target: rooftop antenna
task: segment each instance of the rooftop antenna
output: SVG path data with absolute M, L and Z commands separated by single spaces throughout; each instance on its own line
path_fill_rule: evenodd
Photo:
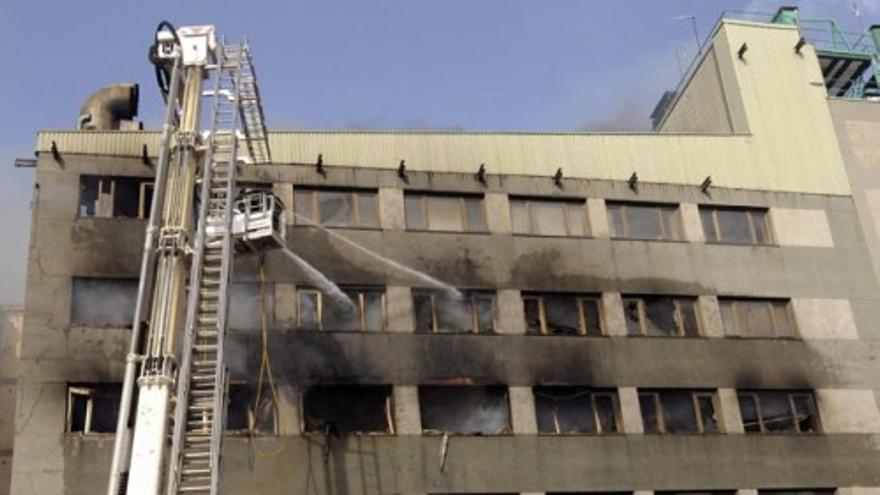
M 686 15 L 681 15 L 670 18 L 670 20 L 677 21 L 686 20 L 690 20 L 691 23 L 695 41 L 696 53 L 698 57 L 700 53 L 701 43 L 697 23 L 697 18 L 695 14 L 684 14 Z

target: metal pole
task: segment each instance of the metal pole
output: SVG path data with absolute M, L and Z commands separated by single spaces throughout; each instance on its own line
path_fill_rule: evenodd
M 144 309 L 147 305 L 147 299 L 151 294 L 153 271 L 155 260 L 154 244 L 165 191 L 165 182 L 170 154 L 170 138 L 175 128 L 177 97 L 177 92 L 180 81 L 180 59 L 176 59 L 173 67 L 161 140 L 159 160 L 154 185 L 154 192 L 150 212 L 150 218 L 146 232 L 137 299 L 133 321 L 129 352 L 127 356 L 120 405 L 107 495 L 119 495 L 124 460 L 123 456 L 127 454 L 130 441 L 128 433 L 128 420 L 130 415 L 135 375 L 137 370 L 138 354 L 141 335 Z

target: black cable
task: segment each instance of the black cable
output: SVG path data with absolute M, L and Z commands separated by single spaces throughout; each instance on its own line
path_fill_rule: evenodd
M 157 26 L 155 32 L 154 43 L 149 49 L 148 58 L 154 64 L 157 83 L 163 98 L 167 102 L 167 95 L 169 90 L 169 86 L 171 82 L 171 76 L 166 65 L 161 62 L 158 55 L 158 35 L 161 31 L 166 30 L 171 32 L 177 45 L 181 46 L 180 40 L 177 34 L 176 29 L 170 22 L 163 20 Z

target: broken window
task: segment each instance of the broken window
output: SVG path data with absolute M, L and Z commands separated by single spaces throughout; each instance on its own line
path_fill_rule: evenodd
M 772 299 L 719 299 L 719 305 L 726 336 L 779 338 L 794 337 L 794 323 L 788 301 Z
M 629 335 L 660 336 L 682 336 L 695 337 L 701 334 L 700 326 L 695 297 L 691 298 L 656 296 L 623 296 L 624 311 Z
M 818 417 L 813 394 L 807 391 L 740 391 L 738 395 L 741 414 L 746 433 L 816 433 L 819 429 Z
M 386 322 L 385 301 L 385 292 L 383 288 L 373 287 L 342 287 L 342 293 L 347 297 L 343 298 L 335 298 L 316 289 L 302 288 L 297 289 L 297 310 L 298 328 L 305 330 L 358 331 L 381 331 L 385 329 Z
M 600 336 L 604 335 L 601 299 L 597 296 L 586 296 L 567 294 L 531 294 L 527 293 L 522 296 L 528 333 L 552 335 L 577 335 Z
M 619 407 L 616 391 L 593 389 L 586 387 L 562 386 L 542 386 L 533 388 L 538 429 L 541 434 L 608 434 L 620 432 Z
M 714 402 L 714 392 L 703 390 L 698 391 L 686 390 L 639 390 L 638 395 L 645 433 L 674 434 L 688 433 L 697 434 L 714 433 L 718 432 L 718 428 Z
M 72 286 L 71 313 L 71 324 L 80 326 L 101 327 L 128 327 L 132 326 L 139 282 L 135 279 L 85 277 L 74 277 Z
M 325 189 L 303 188 L 295 187 L 294 191 L 295 223 L 307 225 L 315 223 L 330 227 L 348 227 L 379 228 L 377 194 L 376 190 Z
M 680 232 L 677 205 L 666 205 L 631 203 L 607 202 L 607 209 L 613 237 L 618 238 L 648 240 L 680 240 Z
M 431 230 L 455 232 L 483 232 L 487 230 L 482 196 L 470 195 L 406 193 L 405 198 L 405 212 L 407 228 L 411 230 Z
M 79 217 L 106 217 L 148 218 L 149 210 L 144 208 L 144 204 L 152 200 L 152 187 L 148 191 L 145 184 L 153 185 L 150 179 L 132 177 L 80 175 Z
M 260 405 L 255 404 L 256 398 L 256 388 L 242 381 L 233 381 L 229 387 L 227 407 L 226 431 L 230 433 L 243 433 L 252 431 L 263 433 L 277 434 L 278 428 L 276 408 L 268 389 L 264 389 L 260 397 Z
M 413 289 L 413 295 L 414 313 L 417 332 L 434 333 L 494 333 L 496 316 L 495 293 L 488 291 L 466 291 L 456 294 L 450 291 L 418 289 Z
M 761 208 L 740 208 L 705 206 L 700 206 L 699 210 L 705 237 L 708 242 L 747 245 L 767 245 L 772 244 L 768 228 L 767 215 L 768 210 Z
M 67 387 L 66 433 L 112 433 L 116 432 L 121 393 L 121 385 L 113 383 L 95 383 L 91 384 L 72 384 Z M 132 410 L 136 410 L 135 404 Z
M 302 409 L 304 425 L 304 431 L 311 433 L 340 434 L 394 434 L 392 415 L 392 387 L 385 385 L 321 385 L 311 387 L 302 395 Z
M 502 435 L 511 433 L 511 422 L 507 386 L 420 386 L 418 391 L 423 432 L 467 435 Z
M 514 233 L 553 236 L 586 236 L 584 201 L 543 199 L 511 198 L 510 203 L 512 224 Z

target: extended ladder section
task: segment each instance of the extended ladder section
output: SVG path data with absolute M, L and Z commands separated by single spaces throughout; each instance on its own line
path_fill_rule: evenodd
M 214 83 L 210 133 L 203 169 L 197 240 L 190 276 L 190 290 L 186 329 L 177 386 L 175 418 L 168 478 L 168 494 L 185 493 L 217 494 L 219 489 L 220 463 L 227 397 L 228 373 L 224 358 L 224 342 L 233 253 L 232 222 L 240 126 L 246 136 L 263 137 L 247 144 L 268 158 L 268 151 L 262 113 L 251 113 L 251 121 L 244 118 L 243 94 L 257 94 L 246 45 L 222 45 L 218 48 Z M 249 107 L 259 109 L 259 102 L 252 102 Z
M 271 158 L 264 116 L 255 73 L 252 63 L 252 57 L 247 41 L 241 47 L 239 66 L 239 105 L 241 113 L 242 125 L 245 134 L 249 154 L 254 164 L 266 164 L 271 162 Z

